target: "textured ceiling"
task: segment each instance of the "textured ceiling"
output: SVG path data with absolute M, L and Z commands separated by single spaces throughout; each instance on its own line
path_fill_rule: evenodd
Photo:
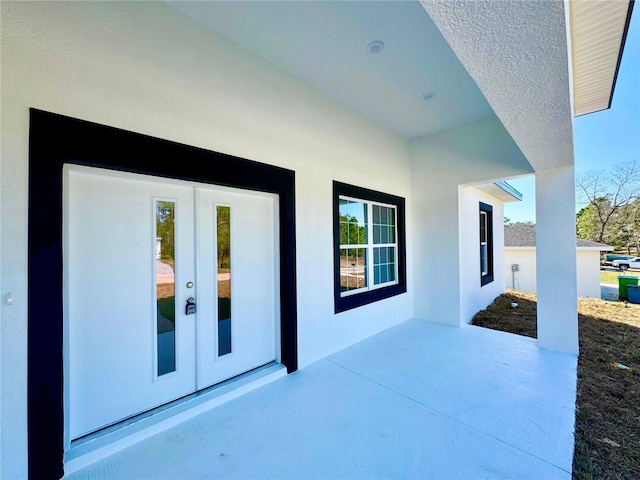
M 507 1 L 503 2 L 457 1 L 445 1 L 422 1 L 425 8 L 479 87 L 507 130 L 535 169 L 573 165 L 573 131 L 564 1 Z
M 167 2 L 179 10 L 318 88 L 406 138 L 412 139 L 495 114 L 535 169 L 573 165 L 573 123 L 565 2 L 530 0 L 512 1 L 426 0 L 422 2 Z M 375 55 L 368 53 L 367 45 L 376 39 L 385 42 L 385 50 Z M 437 93 L 434 99 L 425 102 L 419 97 L 430 91 Z
M 320 89 L 377 122 L 410 139 L 492 115 L 493 111 L 476 85 L 452 51 L 419 2 L 195 2 L 173 1 L 167 2 L 179 10 Z M 367 51 L 367 44 L 377 40 L 385 42 L 385 49 L 374 56 Z M 436 96 L 427 102 L 420 97 L 428 92 L 435 92 Z

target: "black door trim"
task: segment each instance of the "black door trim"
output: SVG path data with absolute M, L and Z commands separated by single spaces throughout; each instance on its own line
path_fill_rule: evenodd
M 74 164 L 240 188 L 277 194 L 279 198 L 280 267 L 281 361 L 290 373 L 298 369 L 297 340 L 296 253 L 295 223 L 295 171 L 232 156 L 35 109 L 30 109 L 29 164 L 28 258 L 28 464 L 30 479 L 62 478 L 63 474 L 64 437 L 63 366 L 63 260 L 62 256 L 63 200 L 63 164 Z

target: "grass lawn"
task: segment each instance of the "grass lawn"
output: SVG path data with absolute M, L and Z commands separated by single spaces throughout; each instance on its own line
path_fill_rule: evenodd
M 617 271 L 604 271 L 600 270 L 600 283 L 602 283 L 618 285 L 618 276 L 635 276 L 640 277 L 640 271 L 634 270 L 629 270 L 625 272 Z
M 640 305 L 629 304 L 584 298 L 578 298 L 578 307 L 580 353 L 578 363 L 575 438 L 573 469 L 573 479 L 640 479 Z M 475 315 L 472 324 L 528 336 L 536 338 L 536 295 L 508 290 L 486 309 Z M 519 303 L 517 308 L 510 307 L 512 302 Z

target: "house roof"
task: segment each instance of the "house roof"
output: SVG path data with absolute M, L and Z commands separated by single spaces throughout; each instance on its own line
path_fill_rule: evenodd
M 535 248 L 536 244 L 536 231 L 534 227 L 528 227 L 516 225 L 508 225 L 504 227 L 504 246 L 507 248 Z M 605 251 L 612 251 L 614 247 L 604 244 L 578 238 L 576 240 L 576 245 L 578 249 L 585 249 Z

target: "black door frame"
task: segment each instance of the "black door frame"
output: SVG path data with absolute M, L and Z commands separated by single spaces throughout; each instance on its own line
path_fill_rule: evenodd
M 63 165 L 73 164 L 246 189 L 277 194 L 279 198 L 280 315 L 281 361 L 290 373 L 298 369 L 297 332 L 295 206 L 295 171 L 232 156 L 35 109 L 30 109 L 29 164 L 28 256 L 28 462 L 29 479 L 61 478 L 63 474 L 64 439 L 63 318 Z

